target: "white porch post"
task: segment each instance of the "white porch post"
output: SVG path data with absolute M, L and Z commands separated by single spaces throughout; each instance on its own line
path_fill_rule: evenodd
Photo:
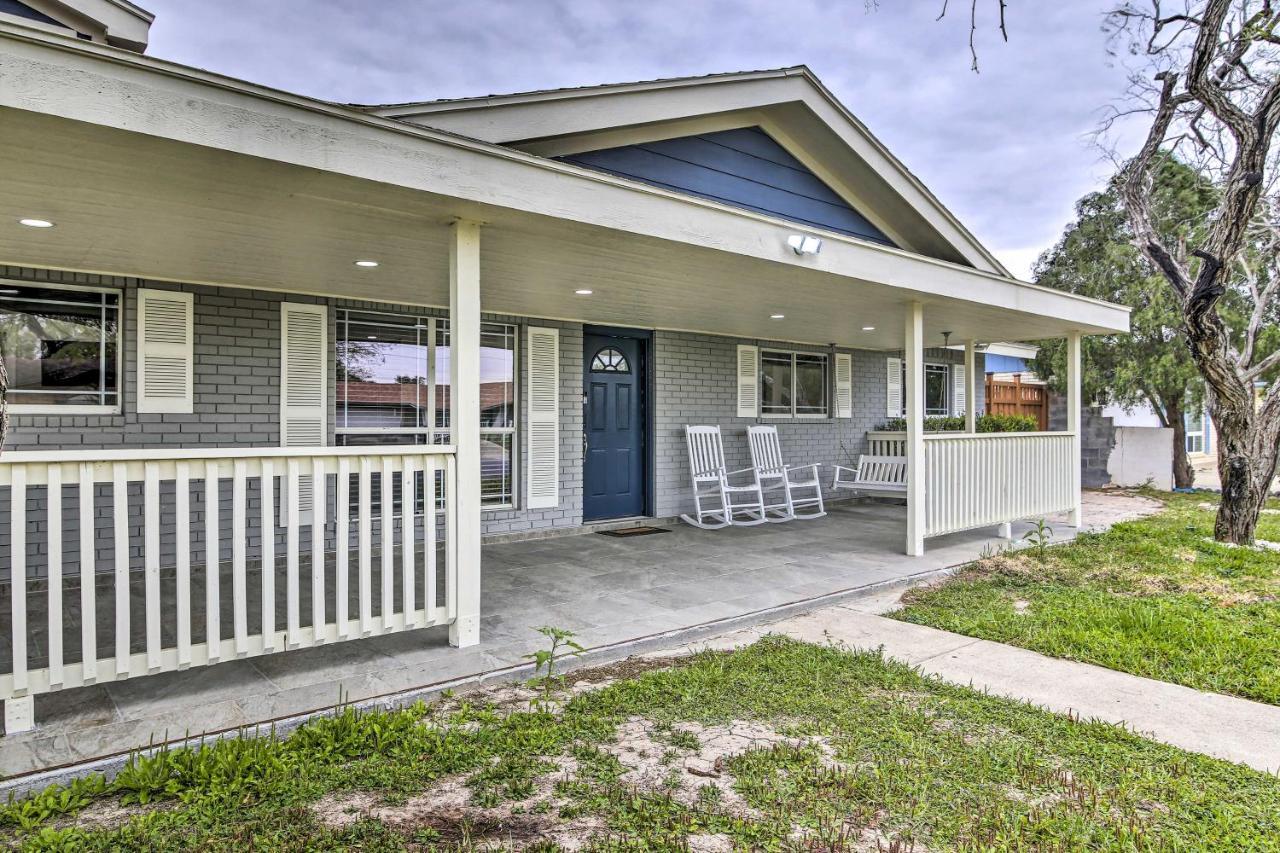
M 969 340 L 965 342 L 964 360 L 965 372 L 965 432 L 971 434 L 976 431 L 976 377 L 975 370 L 976 356 L 975 358 L 976 348 L 974 341 Z
M 903 391 L 905 398 L 907 483 L 907 524 L 906 553 L 911 556 L 921 556 L 924 552 L 925 510 L 924 497 L 924 448 L 923 425 L 924 403 L 923 336 L 923 305 L 916 301 L 907 306 L 904 340 L 906 379 Z
M 1081 385 L 1081 333 L 1072 331 L 1067 337 L 1066 395 L 1067 417 L 1067 429 L 1073 436 L 1071 458 L 1071 488 L 1074 504 L 1069 516 L 1068 524 L 1079 529 L 1082 519 L 1081 482 L 1082 448 L 1081 419 L 1082 402 Z
M 479 395 L 480 385 L 480 224 L 459 219 L 451 226 L 450 255 L 450 432 L 456 455 L 456 483 L 452 484 L 456 517 L 454 549 L 457 575 L 455 592 L 457 605 L 456 620 L 450 625 L 450 643 L 455 646 L 469 646 L 479 642 L 481 570 Z

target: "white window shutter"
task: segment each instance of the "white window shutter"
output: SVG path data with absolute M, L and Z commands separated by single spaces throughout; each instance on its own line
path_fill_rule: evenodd
M 557 329 L 531 326 L 527 328 L 529 415 L 527 476 L 529 508 L 553 508 L 558 506 L 559 462 L 559 354 Z
M 759 405 L 758 346 L 740 345 L 737 348 L 737 366 L 736 370 L 737 394 L 737 416 L 753 418 L 758 417 Z
M 836 418 L 852 418 L 852 372 L 851 355 L 847 353 L 836 353 L 835 358 L 835 390 Z
M 194 401 L 193 363 L 194 359 L 193 294 L 183 292 L 140 288 L 138 295 L 137 372 L 138 388 L 136 410 L 141 413 L 192 413 Z
M 887 358 L 887 416 L 891 418 L 898 418 L 903 416 L 902 360 L 898 358 Z
M 281 415 L 280 423 L 281 445 L 287 447 L 309 447 L 324 446 L 327 442 L 327 393 L 328 387 L 327 310 L 326 306 L 284 302 L 281 306 L 281 370 L 280 393 Z M 308 523 L 313 494 L 310 477 L 301 477 L 299 492 L 300 524 Z M 287 501 L 280 501 L 282 521 L 287 518 Z
M 966 412 L 967 401 L 966 396 L 966 365 L 956 364 L 950 366 L 953 387 L 952 396 L 952 413 L 957 416 L 962 415 Z

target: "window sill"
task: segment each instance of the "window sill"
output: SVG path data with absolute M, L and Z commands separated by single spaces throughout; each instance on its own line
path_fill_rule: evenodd
M 69 416 L 98 415 L 108 416 L 113 415 L 119 415 L 123 412 L 119 406 L 68 405 L 64 406 L 42 406 L 11 404 L 6 408 L 11 415 L 54 416 L 64 415 Z

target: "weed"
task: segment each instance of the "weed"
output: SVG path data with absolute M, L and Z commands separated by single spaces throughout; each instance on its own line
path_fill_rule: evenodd
M 1037 559 L 1042 565 L 1045 561 L 1048 547 L 1053 535 L 1053 529 L 1046 524 L 1045 519 L 1040 518 L 1035 523 L 1032 529 L 1022 536 L 1023 540 L 1029 542 L 1034 550 Z
M 551 642 L 548 648 L 539 650 L 524 656 L 535 663 L 535 673 L 539 674 L 532 683 L 539 688 L 541 696 L 531 704 L 545 710 L 551 707 L 553 692 L 563 686 L 563 677 L 557 669 L 557 663 L 565 657 L 580 655 L 585 650 L 574 638 L 574 632 L 550 626 L 542 626 L 535 629 Z

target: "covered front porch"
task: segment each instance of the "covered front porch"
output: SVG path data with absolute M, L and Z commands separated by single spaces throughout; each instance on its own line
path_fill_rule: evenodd
M 332 704 L 340 681 L 366 684 L 351 695 L 378 695 L 508 665 L 532 649 L 529 625 L 549 622 L 580 629 L 589 644 L 613 643 L 946 566 L 975 556 L 1004 523 L 1068 510 L 1078 522 L 1078 434 L 924 436 L 926 353 L 964 367 L 972 419 L 981 341 L 1067 337 L 1078 357 L 1080 336 L 1127 328 L 1125 310 L 1015 281 L 989 260 L 915 252 L 961 230 L 944 216 L 903 215 L 892 247 L 492 144 L 139 58 L 0 29 L 6 84 L 0 91 L 0 278 L 23 319 L 84 310 L 84 292 L 100 304 L 94 373 L 104 379 L 96 405 L 18 409 L 0 464 L 3 575 L 9 666 L 0 672 L 7 750 L 40 743 L 31 760 L 51 764 L 104 751 L 44 720 L 87 714 L 84 730 L 143 731 L 121 708 L 145 708 L 151 734 L 252 723 Z M 683 424 L 720 423 L 740 468 L 747 424 L 781 423 L 790 464 L 853 462 L 868 428 L 906 414 L 907 505 L 842 508 L 819 522 L 669 533 L 620 543 L 578 534 L 555 543 L 480 546 L 486 531 L 578 531 L 586 521 L 587 337 L 621 331 L 650 341 L 650 372 L 634 394 L 647 400 L 637 482 L 649 490 L 635 515 L 664 520 L 690 508 Z M 415 423 L 354 442 L 334 400 L 355 379 L 334 349 L 385 341 L 385 329 L 339 337 L 339 316 L 394 316 L 397 335 L 414 335 L 427 367 L 366 384 L 428 389 L 405 416 Z M 816 381 L 809 412 L 783 394 L 778 413 L 759 405 L 767 349 L 797 376 L 802 358 Z M 163 698 L 216 687 L 227 672 L 218 726 L 158 712 Z M 38 362 L 96 326 L 77 320 L 75 335 L 41 330 L 23 361 L 47 398 L 67 392 Z M 502 352 L 507 368 L 497 404 L 483 391 L 485 347 Z M 1078 358 L 1072 359 L 1069 408 L 1078 410 Z M 898 406 L 886 385 L 886 368 L 901 379 Z M 507 348 L 484 342 L 497 324 Z
M 595 663 L 625 656 L 668 633 L 681 632 L 692 638 L 733 624 L 759 621 L 819 603 L 867 596 L 877 587 L 923 579 L 1005 543 L 986 531 L 954 534 L 936 539 L 923 559 L 902 554 L 905 519 L 901 504 L 843 501 L 832 505 L 827 518 L 809 522 L 707 532 L 672 524 L 670 533 L 625 539 L 590 534 L 487 545 L 484 549 L 481 644 L 465 649 L 451 648 L 444 625 L 266 656 L 227 660 L 215 665 L 41 694 L 35 700 L 38 729 L 0 738 L 0 777 L 37 772 L 172 740 L 282 721 L 335 705 L 341 696 L 349 701 L 412 695 L 475 679 L 510 676 L 544 640 L 533 628 L 547 624 L 575 631 Z M 33 635 L 33 663 L 48 654 L 40 637 Z M 133 647 L 145 648 L 145 628 L 134 630 Z M 43 608 L 34 596 L 32 621 L 43 621 Z M 231 612 L 224 615 L 224 631 L 234 634 Z M 74 646 L 78 626 L 72 624 L 67 641 Z M 166 583 L 165 605 L 171 610 L 174 603 Z M 375 560 L 373 581 L 380 581 Z

